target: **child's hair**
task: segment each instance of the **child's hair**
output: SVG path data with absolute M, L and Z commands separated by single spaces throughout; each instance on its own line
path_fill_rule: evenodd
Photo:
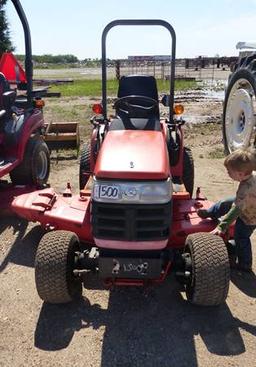
M 254 170 L 256 170 L 256 150 L 252 148 L 243 148 L 245 149 L 240 149 L 236 150 L 227 156 L 224 161 L 224 165 L 226 168 L 230 168 L 236 171 L 242 172 L 246 174 L 250 174 Z

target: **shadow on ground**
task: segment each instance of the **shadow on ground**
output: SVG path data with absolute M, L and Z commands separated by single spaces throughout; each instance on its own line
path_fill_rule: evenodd
M 43 229 L 38 225 L 30 229 L 27 221 L 14 216 L 12 217 L 1 218 L 0 229 L 0 236 L 3 237 L 6 231 L 10 232 L 12 240 L 8 244 L 8 240 L 3 250 L 2 248 L 4 254 L 0 264 L 0 272 L 2 272 L 10 262 L 16 264 L 24 266 L 33 267 L 37 247 L 39 242 L 41 238 L 44 233 Z
M 210 307 L 206 308 L 194 306 L 185 301 L 178 285 L 171 274 L 163 285 L 151 289 L 146 293 L 140 288 L 117 288 L 110 291 L 108 309 L 103 309 L 97 304 L 90 304 L 89 300 L 85 298 L 78 302 L 60 306 L 56 305 L 43 304 L 39 316 L 34 336 L 34 343 L 37 348 L 47 351 L 55 351 L 63 349 L 69 346 L 75 333 L 87 328 L 97 330 L 103 326 L 105 330 L 102 338 L 101 367 L 134 367 L 138 366 L 167 367 L 198 367 L 197 359 L 198 347 L 197 338 L 202 339 L 207 349 L 210 353 L 222 356 L 240 355 L 246 351 L 239 329 L 240 328 L 256 336 L 256 326 L 246 323 L 234 317 L 226 304 L 216 308 Z M 14 236 L 15 240 L 9 245 L 0 268 L 1 272 L 9 262 L 26 266 L 33 267 L 36 249 L 43 232 L 40 226 L 35 226 L 30 229 L 27 222 L 13 217 L 11 223 L 9 219 L 0 222 L 0 236 L 8 229 Z M 251 274 L 245 277 L 238 274 L 232 274 L 232 282 L 245 293 L 251 297 L 256 297 L 255 286 L 256 276 Z M 102 288 L 102 284 L 93 277 L 86 282 L 86 289 L 97 289 Z
M 232 271 L 231 276 L 231 280 L 234 285 L 245 294 L 250 297 L 255 298 L 256 298 L 256 276 L 253 272 L 249 273 L 244 272 Z
M 106 328 L 103 336 L 101 362 L 102 367 L 114 366 L 127 367 L 145 366 L 178 367 L 182 366 L 197 367 L 197 353 L 195 347 L 195 340 L 199 335 L 209 352 L 221 356 L 238 355 L 246 351 L 239 329 L 242 328 L 256 336 L 256 327 L 234 318 L 226 304 L 215 308 L 211 307 L 207 308 L 194 306 L 185 301 L 172 276 L 165 283 L 157 288 L 152 288 L 148 294 L 144 294 L 141 288 L 118 288 L 110 292 L 109 305 L 107 311 L 96 304 L 90 305 L 89 301 L 85 299 L 64 306 L 43 304 L 35 331 L 35 346 L 43 350 L 53 351 L 62 349 L 67 347 L 71 341 L 75 332 L 85 328 L 97 329 L 102 326 Z

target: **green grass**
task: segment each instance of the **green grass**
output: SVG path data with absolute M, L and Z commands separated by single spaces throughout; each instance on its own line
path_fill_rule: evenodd
M 55 98 L 47 101 L 44 110 L 44 116 L 46 123 L 51 121 L 55 122 L 68 121 L 74 121 L 79 122 L 80 126 L 80 136 L 82 141 L 88 139 L 91 134 L 92 126 L 90 123 L 90 118 L 92 117 L 93 113 L 92 109 L 90 104 L 86 104 L 82 102 L 79 105 L 75 99 L 66 97 L 62 99 L 57 99 Z
M 71 83 L 54 86 L 51 87 L 50 92 L 60 92 L 62 97 L 83 96 L 101 96 L 101 80 L 98 80 L 76 80 L 71 84 Z M 197 87 L 197 82 L 193 81 L 175 80 L 175 90 L 181 90 L 192 89 Z M 108 80 L 107 85 L 107 96 L 116 96 L 118 87 L 118 81 L 114 79 Z M 158 89 L 159 93 L 168 93 L 169 89 L 169 82 L 164 80 L 157 80 Z
M 208 153 L 209 158 L 214 159 L 221 159 L 225 157 L 224 150 L 224 148 L 222 147 L 216 147 L 216 148 Z

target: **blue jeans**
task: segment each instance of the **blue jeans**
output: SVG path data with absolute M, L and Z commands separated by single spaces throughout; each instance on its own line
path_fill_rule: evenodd
M 238 217 L 235 224 L 234 234 L 236 257 L 237 255 L 239 265 L 247 267 L 252 267 L 252 253 L 250 237 L 256 227 L 256 225 L 247 225 Z M 230 210 L 235 198 L 231 197 L 224 200 L 220 200 L 207 210 L 209 216 L 213 219 L 217 219 L 226 214 Z

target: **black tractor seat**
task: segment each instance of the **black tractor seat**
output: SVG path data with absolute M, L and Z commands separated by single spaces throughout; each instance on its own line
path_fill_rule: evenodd
M 10 91 L 10 87 L 8 82 L 5 77 L 3 73 L 0 72 L 0 110 L 3 110 L 4 108 L 4 99 L 3 97 L 4 93 Z
M 12 107 L 14 103 L 16 95 L 16 92 L 11 90 L 9 84 L 4 75 L 0 71 L 0 132 L 3 133 L 4 131 L 6 121 L 10 120 L 12 115 Z
M 159 131 L 161 130 L 159 114 L 158 95 L 156 81 L 153 76 L 146 76 L 132 75 L 130 76 L 124 76 L 119 80 L 118 99 L 115 103 L 116 113 L 116 118 L 112 120 L 109 130 L 151 130 Z
M 158 94 L 156 81 L 154 77 L 153 76 L 143 75 L 131 75 L 129 76 L 122 76 L 119 82 L 118 94 L 118 98 L 121 98 L 125 96 L 132 95 L 139 95 L 149 97 L 157 101 L 158 99 Z
M 10 89 L 9 84 L 4 75 L 0 72 L 0 125 L 1 141 L 1 145 L 9 146 L 17 144 L 25 119 L 24 112 L 22 109 L 22 113 L 15 113 L 16 108 L 15 106 L 16 92 Z

